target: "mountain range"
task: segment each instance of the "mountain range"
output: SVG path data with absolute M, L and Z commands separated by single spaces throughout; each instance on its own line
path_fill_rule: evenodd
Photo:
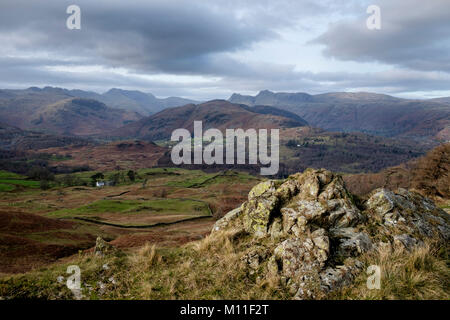
M 158 112 L 168 108 L 180 106 L 192 103 L 198 103 L 198 101 L 177 97 L 171 97 L 160 99 L 151 94 L 135 90 L 126 90 L 114 88 L 102 94 L 99 94 L 94 92 L 78 90 L 66 90 L 67 94 L 79 97 L 93 99 L 100 101 L 111 107 L 137 112 L 143 116 L 147 116 Z
M 80 135 L 84 136 L 98 134 L 117 128 L 140 119 L 144 116 L 167 108 L 192 102 L 192 100 L 174 97 L 163 99 L 159 99 L 150 94 L 146 94 L 138 91 L 131 91 L 116 89 L 112 89 L 102 95 L 94 92 L 48 87 L 42 88 L 32 87 L 24 90 L 0 90 L 0 122 L 26 130 L 36 130 L 54 134 L 75 135 Z
M 42 153 L 50 155 L 57 154 L 62 158 L 64 163 L 50 163 L 54 168 L 81 163 L 93 168 L 102 163 L 103 168 L 114 168 L 122 164 L 119 154 L 126 158 L 129 166 L 136 158 L 136 167 L 157 162 L 158 166 L 168 165 L 168 141 L 174 129 L 185 128 L 192 133 L 194 121 L 202 121 L 204 131 L 210 128 L 217 128 L 223 132 L 227 129 L 280 129 L 280 177 L 303 170 L 307 167 L 322 167 L 348 173 L 375 172 L 390 166 L 394 166 L 419 156 L 439 143 L 439 139 L 445 139 L 448 128 L 450 103 L 443 99 L 436 101 L 405 100 L 383 95 L 368 93 L 333 93 L 318 95 L 263 92 L 254 97 L 234 95 L 228 100 L 214 100 L 198 104 L 192 103 L 170 108 L 145 116 L 126 107 L 114 108 L 94 98 L 97 94 L 86 91 L 46 87 L 21 90 L 0 90 L 0 148 L 8 158 L 13 156 L 21 161 L 24 173 L 28 165 L 26 160 L 30 155 L 14 155 L 18 152 Z M 156 141 L 163 147 L 154 158 L 143 157 L 147 149 L 137 150 L 142 153 L 142 159 L 127 149 L 117 149 L 105 143 L 114 140 L 137 140 L 147 143 Z M 123 96 L 143 105 L 149 96 L 141 92 L 112 89 L 103 95 L 117 98 L 117 106 Z M 94 159 L 99 163 L 83 161 L 83 157 Z M 66 159 L 68 154 L 73 155 L 72 163 Z M 373 129 L 378 122 L 379 128 Z M 224 170 L 220 167 L 213 170 Z M 178 98 L 171 99 L 174 103 Z
M 307 121 L 310 125 L 332 131 L 350 132 L 354 131 L 389 137 L 434 138 L 446 141 L 450 139 L 450 98 L 443 98 L 427 100 L 421 100 L 401 99 L 387 95 L 362 92 L 356 93 L 342 92 L 313 95 L 305 93 L 276 93 L 265 90 L 254 96 L 234 94 L 227 100 L 233 103 L 239 103 L 251 106 L 265 105 L 275 107 L 295 113 Z
M 0 123 L 26 130 L 37 131 L 58 135 L 69 135 L 125 138 L 167 139 L 175 128 L 190 128 L 194 120 L 202 120 L 206 127 L 229 128 L 285 128 L 308 125 L 334 132 L 359 132 L 383 137 L 406 138 L 415 140 L 444 142 L 450 140 L 450 98 L 443 98 L 424 100 L 402 99 L 382 94 L 360 92 L 356 93 L 341 92 L 312 95 L 305 93 L 276 93 L 265 90 L 254 96 L 234 94 L 227 100 L 214 100 L 204 103 L 176 97 L 160 99 L 148 93 L 118 89 L 112 89 L 102 94 L 88 91 L 48 87 L 40 88 L 33 87 L 23 90 L 0 90 Z

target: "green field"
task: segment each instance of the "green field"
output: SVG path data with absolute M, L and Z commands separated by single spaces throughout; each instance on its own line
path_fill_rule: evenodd
M 15 173 L 2 170 L 0 170 L 0 179 L 25 179 L 26 177 Z
M 8 184 L 0 183 L 0 192 L 7 192 L 15 190 L 15 186 L 13 185 Z
M 209 210 L 207 205 L 200 201 L 185 199 L 156 199 L 154 200 L 143 201 L 137 200 L 100 200 L 78 208 L 72 209 L 64 209 L 48 213 L 48 217 L 54 217 L 65 218 L 81 216 L 91 216 L 97 214 L 108 213 L 139 214 L 145 213 L 171 215 L 181 214 L 186 215 L 209 215 Z
M 18 186 L 30 188 L 38 188 L 40 187 L 40 183 L 38 181 L 26 180 L 26 177 L 18 174 L 2 170 L 1 172 L 0 170 L 0 192 L 9 192 L 15 190 L 17 185 Z
M 26 180 L 8 179 L 2 179 L 1 178 L 0 183 L 5 184 L 9 184 L 22 186 L 32 188 L 39 188 L 40 185 L 38 181 Z
M 207 174 L 201 171 L 192 171 L 188 176 L 184 175 L 179 179 L 173 179 L 166 184 L 169 186 L 182 187 L 186 188 L 199 187 L 205 187 L 213 184 L 228 183 L 232 184 L 237 183 L 246 183 L 252 181 L 258 181 L 258 178 L 254 177 L 247 173 L 236 172 L 234 171 L 230 172 L 216 173 Z

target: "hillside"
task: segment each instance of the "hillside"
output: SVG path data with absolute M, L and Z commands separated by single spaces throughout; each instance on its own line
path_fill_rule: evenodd
M 79 137 L 46 134 L 41 132 L 24 130 L 5 124 L 0 123 L 0 149 L 5 150 L 17 150 L 19 151 L 36 150 L 55 147 L 76 146 L 84 146 L 90 144 L 90 141 Z
M 151 142 L 139 141 L 120 141 L 98 145 L 77 145 L 51 148 L 44 148 L 38 151 L 41 153 L 51 154 L 59 156 L 61 159 L 50 162 L 50 165 L 57 167 L 60 166 L 67 166 L 71 167 L 78 166 L 84 166 L 92 169 L 101 171 L 114 170 L 118 168 L 127 169 L 134 169 L 149 168 L 155 166 L 157 162 L 167 150 L 167 148 L 161 147 Z M 70 155 L 69 159 L 64 158 Z
M 38 109 L 47 105 L 52 104 L 65 99 L 71 98 L 72 97 L 63 92 L 54 90 L 50 90 L 44 91 L 38 88 L 33 87 L 26 90 L 0 90 L 0 122 L 4 123 L 24 129 L 31 129 L 30 118 Z
M 191 103 L 198 103 L 195 101 L 177 97 L 172 97 L 160 99 L 149 93 L 145 93 L 138 91 L 123 90 L 114 88 L 106 92 L 97 99 L 112 107 L 137 112 L 144 116 L 147 116 L 172 107 L 182 106 Z
M 384 168 L 400 164 L 423 155 L 437 144 L 430 143 L 415 142 L 408 139 L 388 138 L 359 133 L 330 132 L 320 129 L 307 127 L 282 129 L 280 133 L 280 171 L 284 171 L 284 176 L 310 168 L 325 168 L 332 171 L 350 173 L 378 172 Z
M 53 134 L 76 135 L 89 135 L 101 133 L 121 126 L 129 122 L 138 120 L 141 116 L 134 112 L 115 109 L 109 107 L 102 103 L 92 99 L 80 98 L 75 98 L 67 93 L 67 90 L 55 88 L 47 88 L 43 89 L 35 88 L 31 88 L 26 90 L 0 90 L 0 122 L 26 130 L 37 130 Z
M 88 99 L 93 99 L 102 102 L 110 107 L 124 110 L 136 112 L 144 116 L 156 113 L 166 108 L 181 106 L 190 103 L 198 103 L 195 101 L 178 97 L 158 98 L 150 93 L 146 93 L 136 90 L 126 90 L 115 88 L 113 88 L 101 94 L 96 92 L 81 90 L 78 89 L 70 90 L 62 88 L 48 87 L 44 88 L 32 88 L 22 91 L 25 92 L 31 89 L 36 92 L 52 95 L 56 94 L 67 97 L 76 97 Z M 15 91 L 19 93 L 20 89 Z
M 89 91 L 77 90 L 71 90 L 60 88 L 48 87 L 42 88 L 33 87 L 23 90 L 0 90 L 0 122 L 26 130 L 37 130 L 55 134 L 90 135 L 102 133 L 139 119 L 167 108 L 183 105 L 196 101 L 175 97 L 160 99 L 150 94 L 137 91 L 132 91 L 117 89 L 112 89 L 102 94 Z
M 428 138 L 435 138 L 446 141 L 449 137 L 450 119 L 450 105 L 432 100 L 410 100 L 397 98 L 386 95 L 371 93 L 331 93 L 312 95 L 305 93 L 275 93 L 265 90 L 254 96 L 246 96 L 234 94 L 229 98 L 229 102 L 246 104 L 250 106 L 263 105 L 274 106 L 297 114 L 307 121 L 310 125 L 332 131 L 350 132 L 355 131 L 389 137 L 407 137 L 419 139 Z
M 39 129 L 53 133 L 71 135 L 89 135 L 98 134 L 137 120 L 140 118 L 139 114 L 111 108 L 95 100 L 78 98 L 69 98 L 41 108 L 34 113 L 30 118 L 30 126 L 35 129 Z
M 30 213 L 26 213 L 18 211 L 0 210 L 0 255 L 2 262 L 0 265 L 0 272 L 18 272 L 29 269 L 33 266 L 38 266 L 47 264 L 56 261 L 62 257 L 71 255 L 76 253 L 81 249 L 89 249 L 95 241 L 95 236 L 91 234 L 78 222 L 61 221 L 44 217 Z M 47 233 L 53 232 L 56 236 L 54 241 L 47 242 L 34 239 L 29 235 Z
M 281 111 L 276 111 L 276 109 L 263 109 L 260 113 L 249 108 L 222 100 L 214 100 L 199 105 L 191 104 L 181 107 L 168 109 L 125 126 L 116 130 L 111 131 L 110 136 L 114 137 L 129 138 L 138 138 L 152 141 L 166 139 L 170 139 L 172 132 L 176 129 L 181 128 L 185 128 L 193 132 L 193 125 L 194 121 L 203 121 L 203 131 L 212 128 L 216 128 L 223 131 L 227 129 L 240 128 L 244 129 L 253 128 L 257 129 L 262 128 L 272 129 L 272 128 L 305 126 L 306 122 L 302 119 L 283 116 Z M 278 115 L 274 115 L 275 111 Z
M 415 190 L 429 197 L 437 199 L 450 199 L 450 143 L 446 143 L 435 148 L 422 157 L 410 161 L 404 164 L 383 170 L 377 173 L 369 174 L 361 174 L 344 176 L 345 181 L 350 191 L 359 195 L 363 195 L 376 188 L 384 187 L 394 189 L 401 187 Z
M 400 164 L 423 155 L 435 145 L 421 142 L 415 142 L 405 139 L 378 137 L 360 133 L 327 132 L 323 129 L 304 127 L 284 128 L 280 129 L 280 145 L 279 149 L 280 161 L 280 167 L 277 176 L 283 178 L 293 173 L 302 171 L 308 168 L 323 168 L 343 173 L 358 173 L 377 172 L 385 168 Z M 260 172 L 260 165 L 196 165 L 180 165 L 184 168 L 204 170 L 208 172 L 215 172 L 227 169 L 233 169 L 244 170 L 256 174 Z M 171 160 L 170 149 L 158 161 L 158 166 L 167 167 L 175 166 Z
M 444 97 L 440 98 L 436 98 L 430 100 L 433 101 L 437 102 L 450 104 L 450 97 Z

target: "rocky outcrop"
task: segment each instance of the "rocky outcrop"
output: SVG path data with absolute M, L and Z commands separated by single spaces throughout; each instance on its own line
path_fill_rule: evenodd
M 410 251 L 414 246 L 421 245 L 426 238 L 432 237 L 446 242 L 450 235 L 448 215 L 429 200 L 415 193 L 400 189 L 395 192 L 383 189 L 374 190 L 365 203 L 357 205 L 352 195 L 346 190 L 342 177 L 325 170 L 315 170 L 309 169 L 302 173 L 295 174 L 282 181 L 268 180 L 257 185 L 250 191 L 247 201 L 217 221 L 213 228 L 213 233 L 222 231 L 233 230 L 238 233 L 248 235 L 252 243 L 252 249 L 244 255 L 243 261 L 247 264 L 251 273 L 272 273 L 278 276 L 297 299 L 313 298 L 318 291 L 326 293 L 351 282 L 364 266 L 358 260 L 358 256 L 381 245 L 401 246 Z
M 384 189 L 376 189 L 365 204 L 366 213 L 370 220 L 381 224 L 384 228 L 380 228 L 379 232 L 386 236 L 392 235 L 398 239 L 414 238 L 419 240 L 425 238 L 435 237 L 445 241 L 449 239 L 450 235 L 450 230 L 448 216 L 443 210 L 435 206 L 433 202 L 417 193 L 411 192 L 404 189 L 399 189 L 395 192 Z M 399 240 L 404 243 L 411 242 L 410 240 Z

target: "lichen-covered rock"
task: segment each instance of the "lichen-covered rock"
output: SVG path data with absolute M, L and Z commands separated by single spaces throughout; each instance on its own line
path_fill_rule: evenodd
M 273 221 L 269 228 L 269 233 L 272 239 L 277 240 L 275 239 L 280 239 L 283 235 L 283 228 L 282 221 L 281 217 L 275 217 Z
M 275 248 L 274 253 L 275 260 L 280 269 L 280 273 L 287 278 L 297 282 L 306 274 L 313 272 L 317 272 L 322 268 L 323 268 L 328 257 L 328 252 L 322 248 L 316 245 L 311 237 L 304 239 L 292 238 L 284 241 Z
M 373 245 L 371 240 L 367 233 L 363 232 L 356 232 L 354 228 L 340 228 L 331 230 L 331 235 L 333 239 L 337 240 L 336 252 L 339 256 L 344 257 L 349 257 L 356 256 L 360 254 L 364 253 L 372 249 Z
M 276 182 L 270 179 L 269 181 L 263 182 L 257 185 L 250 191 L 247 202 L 242 205 L 242 209 L 245 214 L 243 216 L 243 226 L 246 231 L 253 234 L 258 237 L 266 236 L 268 232 L 269 223 L 272 213 L 276 210 L 279 203 L 279 198 L 275 195 L 276 187 Z
M 257 270 L 260 266 L 261 262 L 265 260 L 268 256 L 267 252 L 267 248 L 261 246 L 253 248 L 242 257 L 241 260 L 243 262 L 248 266 L 250 270 L 250 274 L 253 274 L 255 270 Z
M 329 267 L 324 271 L 320 273 L 320 287 L 323 292 L 329 292 L 334 290 L 343 286 L 349 285 L 360 271 L 362 265 L 361 263 L 351 266 L 343 265 L 337 266 L 334 268 Z
M 436 206 L 431 200 L 424 197 L 417 193 L 401 189 L 394 192 L 382 188 L 374 190 L 365 205 L 367 215 L 375 219 L 379 219 L 387 228 L 383 229 L 385 234 L 393 235 L 409 234 L 410 236 L 419 240 L 425 237 L 438 237 L 447 241 L 450 237 L 450 230 L 449 226 L 450 220 L 448 214 L 444 211 Z
M 243 247 L 252 248 L 243 255 L 242 260 L 248 267 L 249 273 L 266 272 L 278 276 L 282 285 L 286 286 L 296 299 L 313 298 L 318 289 L 325 293 L 350 283 L 362 269 L 362 264 L 357 260 L 358 256 L 381 246 L 391 248 L 402 246 L 409 250 L 415 246 L 421 244 L 424 238 L 431 236 L 446 242 L 450 236 L 448 215 L 429 200 L 416 193 L 401 189 L 394 192 L 384 189 L 375 190 L 364 204 L 358 207 L 352 195 L 346 190 L 342 177 L 325 170 L 308 169 L 304 172 L 293 175 L 283 181 L 269 180 L 256 185 L 249 193 L 248 200 L 216 222 L 212 232 L 224 231 L 232 229 L 248 234 L 242 241 L 250 241 Z
M 313 242 L 318 249 L 322 250 L 327 254 L 329 253 L 330 249 L 330 242 L 327 233 L 324 229 L 319 229 L 315 231 L 311 234 L 311 235 Z
M 242 209 L 243 208 L 239 207 L 235 209 L 234 209 L 226 214 L 225 216 L 220 219 L 214 224 L 212 232 L 215 232 L 227 229 L 231 229 L 231 228 L 239 230 L 243 228 L 242 222 L 243 221 L 239 219 L 242 213 Z
M 424 243 L 406 234 L 403 234 L 401 235 L 394 236 L 394 240 L 393 242 L 394 246 L 401 247 L 402 247 L 410 251 L 411 250 L 415 247 Z

